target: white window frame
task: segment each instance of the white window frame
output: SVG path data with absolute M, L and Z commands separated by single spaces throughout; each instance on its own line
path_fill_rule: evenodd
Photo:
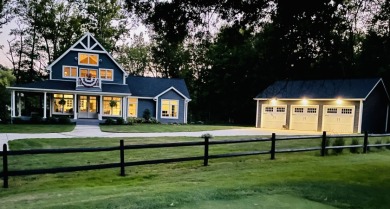
M 166 119 L 177 119 L 179 118 L 179 114 L 180 102 L 179 100 L 169 99 L 161 99 L 160 110 L 160 117 Z M 177 101 L 177 115 L 176 117 L 164 116 L 162 115 L 162 111 L 163 101 Z
M 62 112 L 56 112 L 54 106 L 55 108 L 55 99 L 65 99 L 65 95 L 72 95 L 72 105 L 73 107 L 71 108 L 74 108 L 75 98 L 73 94 L 60 93 L 58 94 L 63 96 L 61 98 L 57 98 L 54 96 L 55 94 L 52 95 L 52 102 L 51 100 L 52 106 L 52 113 L 56 115 L 73 115 L 75 112 L 75 110 L 73 110 L 73 113 L 69 113 L 65 112 L 62 110 Z M 68 97 L 67 99 L 69 99 Z
M 99 78 L 102 80 L 109 81 L 113 81 L 114 79 L 114 70 L 113 69 L 99 68 Z M 102 78 L 101 76 L 101 72 L 102 70 L 106 71 L 106 75 L 107 75 L 107 71 L 111 71 L 112 73 L 112 78 L 110 79 Z
M 87 66 L 99 66 L 99 54 L 89 53 L 79 52 L 78 55 L 78 64 L 80 65 Z M 91 64 L 87 63 L 89 64 L 81 63 L 80 60 L 80 54 L 85 54 L 89 56 L 90 55 L 96 55 L 97 57 L 97 64 L 95 65 L 96 64 Z M 88 60 L 89 62 L 89 57 Z
M 127 117 L 137 117 L 138 115 L 138 98 L 130 97 L 128 99 Z M 136 103 L 135 101 L 136 107 L 135 112 L 135 116 L 131 116 L 129 113 L 129 108 L 130 110 L 129 106 L 131 103 L 130 104 L 130 99 L 136 99 Z
M 77 78 L 79 73 L 78 70 L 79 70 L 77 66 L 73 66 L 63 65 L 62 72 L 62 78 L 72 78 L 76 79 Z M 65 76 L 64 71 L 66 67 L 72 68 L 76 68 L 76 76 L 75 77 L 71 76 Z

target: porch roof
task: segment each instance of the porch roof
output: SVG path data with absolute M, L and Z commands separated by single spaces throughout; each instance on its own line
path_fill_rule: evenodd
M 47 91 L 52 91 L 56 92 L 60 91 L 63 92 L 68 91 L 73 93 L 80 92 L 99 94 L 99 93 L 108 94 L 123 94 L 130 95 L 130 91 L 128 85 L 111 84 L 103 83 L 102 84 L 102 91 L 93 91 L 89 92 L 89 91 L 76 90 L 76 85 L 75 81 L 52 80 L 47 80 L 43 81 L 40 81 L 31 83 L 21 84 L 17 84 L 11 87 L 8 88 L 11 89 L 19 90 L 34 91 L 42 91 L 40 92 Z
M 130 89 L 133 96 L 146 97 L 155 97 L 170 88 L 173 87 L 183 95 L 189 99 L 190 97 L 185 81 L 183 79 L 167 78 L 142 77 L 140 76 L 128 76 L 127 81 L 127 83 Z

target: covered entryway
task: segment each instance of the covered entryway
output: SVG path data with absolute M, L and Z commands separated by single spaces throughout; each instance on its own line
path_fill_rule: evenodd
M 285 105 L 274 105 L 276 106 L 270 105 L 262 105 L 261 128 L 266 128 L 277 129 L 281 129 L 285 128 L 286 122 L 286 112 L 287 106 Z
M 78 118 L 98 118 L 97 107 L 97 97 L 95 96 L 80 96 L 79 99 L 79 109 Z
M 355 112 L 355 106 L 331 106 L 325 105 L 324 108 L 323 115 L 322 130 L 325 131 L 336 133 L 353 133 L 353 129 Z
M 302 106 L 293 105 L 291 106 L 290 129 L 292 130 L 313 131 L 317 131 L 318 127 L 318 113 L 319 107 L 318 105 L 314 105 Z

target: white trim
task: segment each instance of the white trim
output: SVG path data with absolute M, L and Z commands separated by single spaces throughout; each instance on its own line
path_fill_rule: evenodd
M 363 108 L 363 100 L 360 100 L 359 107 L 359 111 L 358 126 L 358 133 L 361 133 L 362 126 Z
M 154 97 L 156 99 L 162 95 L 166 93 L 171 90 L 177 91 L 175 92 L 177 93 L 184 98 L 189 101 L 190 101 L 192 100 L 188 98 L 175 88 L 172 86 L 171 87 L 167 89 L 161 93 Z
M 87 45 L 88 47 L 86 48 L 90 49 L 90 38 L 88 36 L 87 41 Z
M 12 91 L 11 96 L 11 117 L 15 117 L 15 91 Z
M 78 56 L 78 65 L 89 66 L 93 66 L 98 67 L 99 65 L 99 54 L 87 53 L 82 52 L 80 53 L 79 51 Z M 80 63 L 80 54 L 83 54 L 88 56 L 88 64 L 82 63 Z M 90 55 L 97 56 L 97 64 L 90 64 L 90 56 L 92 56 Z
M 122 113 L 121 111 L 122 115 L 122 118 L 126 121 L 127 116 L 126 118 L 127 113 L 125 112 L 127 112 L 126 109 L 126 105 L 127 103 L 125 98 L 127 97 L 122 97 Z
M 73 100 L 74 100 L 73 109 L 74 119 L 77 119 L 78 118 L 77 113 L 78 105 L 78 101 L 77 97 L 78 95 L 76 93 L 72 96 L 74 97 Z
M 18 98 L 17 102 L 18 100 L 17 105 L 18 113 L 18 117 L 21 117 L 21 93 L 19 93 L 21 92 L 17 93 L 17 100 Z
M 78 66 L 74 66 L 64 65 L 62 67 L 62 78 L 76 79 L 77 78 L 79 73 L 78 72 Z M 71 70 L 72 68 L 76 68 L 76 74 L 75 78 L 74 76 L 65 76 L 64 72 L 64 68 L 66 67 L 70 68 L 70 73 L 71 75 Z
M 389 105 L 387 105 L 386 119 L 386 123 L 385 126 L 386 124 L 385 129 L 386 134 L 388 130 L 388 121 L 389 117 L 388 119 L 389 113 Z
M 127 117 L 138 117 L 138 98 L 134 97 L 127 97 L 127 114 L 126 112 Z M 135 116 L 131 116 L 129 113 L 129 108 L 130 110 L 129 106 L 131 103 L 129 100 L 132 99 L 136 99 L 135 105 L 136 104 L 135 112 Z
M 390 99 L 390 98 L 385 86 L 383 80 L 380 78 L 378 81 L 367 95 L 364 99 L 365 100 L 366 100 L 376 87 L 380 82 L 382 83 L 387 97 L 389 101 Z
M 49 67 L 45 70 L 50 71 L 49 76 L 49 80 L 52 80 L 52 71 L 51 66 L 49 69 Z
M 154 99 L 156 98 L 150 97 L 143 97 L 133 96 L 129 96 L 129 98 L 133 98 L 142 99 Z
M 39 92 L 46 91 L 49 93 L 67 93 L 69 94 L 76 93 L 88 95 L 103 95 L 120 96 L 124 95 L 126 96 L 130 96 L 131 94 L 122 93 L 106 92 L 101 92 L 95 91 L 97 92 L 89 91 L 85 91 L 67 90 L 58 90 L 48 89 L 34 88 L 34 89 L 18 87 L 9 87 L 9 89 L 18 90 L 22 90 L 32 92 Z
M 337 98 L 305 98 L 310 101 L 328 101 L 337 100 Z M 302 100 L 304 98 L 276 98 L 277 100 L 294 101 L 298 100 Z M 358 101 L 366 99 L 364 98 L 341 98 L 342 100 L 347 101 Z M 273 99 L 271 98 L 253 98 L 254 100 L 267 101 Z
M 90 51 L 100 51 L 98 50 L 93 50 L 94 47 L 95 49 L 95 46 L 99 45 L 96 43 L 88 49 L 92 50 Z
M 156 101 L 155 115 L 156 120 L 159 121 L 158 118 L 158 108 L 159 100 L 158 99 L 154 99 L 152 100 Z
M 161 99 L 161 103 L 160 107 L 161 105 L 160 112 L 160 118 L 169 119 L 177 119 L 179 118 L 180 110 L 179 112 L 180 108 L 180 100 L 170 99 Z M 177 101 L 177 116 L 175 117 L 167 116 L 163 116 L 162 113 L 162 105 L 164 100 L 166 101 Z M 171 103 L 169 102 L 169 106 L 171 106 Z
M 112 69 L 103 68 L 99 68 L 99 78 L 103 81 L 114 81 L 114 70 Z M 106 78 L 107 76 L 107 71 L 111 71 L 112 73 L 112 77 L 113 78 L 109 79 L 104 78 L 104 80 L 101 76 L 101 71 L 106 71 Z
M 47 92 L 44 92 L 44 102 L 43 107 L 44 105 L 43 112 L 43 119 L 46 119 L 47 117 L 47 113 L 46 112 L 47 108 L 46 110 L 47 103 L 46 99 L 47 101 Z
M 259 117 L 258 119 L 259 115 L 259 101 L 256 101 L 256 122 L 255 126 L 256 128 L 259 127 L 259 126 L 258 121 L 259 123 Z
M 124 75 L 128 75 L 126 71 L 124 70 L 122 66 L 117 63 L 117 62 L 104 48 L 89 32 L 87 32 L 75 43 L 65 52 L 48 66 L 46 69 L 50 69 L 59 61 L 71 51 L 83 51 L 85 50 L 80 50 L 74 47 L 79 43 L 82 43 L 82 41 L 85 37 L 89 36 L 89 38 L 92 38 L 96 43 L 99 46 L 104 50 L 102 51 L 88 50 L 86 47 L 85 52 L 98 53 L 103 53 L 107 55 L 108 57 L 112 59 L 112 60 L 124 74 Z
M 53 111 L 52 108 L 53 110 L 52 99 L 53 95 L 51 93 L 49 96 L 49 105 L 50 103 L 49 108 L 49 114 L 51 118 L 52 116 Z
M 86 49 L 88 49 L 87 45 L 86 47 L 84 43 L 83 44 L 81 40 L 80 44 Z
M 99 102 L 99 110 L 98 119 L 101 120 L 102 120 L 103 110 L 103 96 L 102 95 L 98 96 L 100 97 Z

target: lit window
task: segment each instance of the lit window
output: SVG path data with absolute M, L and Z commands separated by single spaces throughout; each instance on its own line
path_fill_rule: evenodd
M 121 114 L 121 106 L 122 106 L 121 102 L 121 98 L 119 97 L 103 97 L 103 113 L 104 115 L 115 116 L 120 116 Z
M 100 78 L 103 80 L 108 80 L 112 81 L 113 79 L 113 70 L 111 69 L 100 69 Z
M 137 107 L 138 99 L 134 98 L 129 98 L 128 103 L 129 103 L 128 112 L 128 116 L 131 117 L 137 117 Z
M 76 78 L 77 76 L 77 67 L 71 66 L 63 66 L 63 78 Z
M 91 78 L 97 78 L 97 71 L 96 69 L 92 69 L 80 68 L 80 76 L 78 76 L 84 78 L 89 76 L 90 74 Z
M 97 54 L 93 54 L 79 53 L 79 58 L 78 58 L 80 66 L 81 65 L 89 65 L 98 66 L 99 55 Z
M 177 100 L 162 100 L 161 109 L 161 117 L 164 118 L 178 118 L 178 107 L 179 101 Z
M 54 113 L 67 114 L 72 114 L 73 112 L 73 95 L 59 94 L 54 94 L 53 106 L 54 108 Z

